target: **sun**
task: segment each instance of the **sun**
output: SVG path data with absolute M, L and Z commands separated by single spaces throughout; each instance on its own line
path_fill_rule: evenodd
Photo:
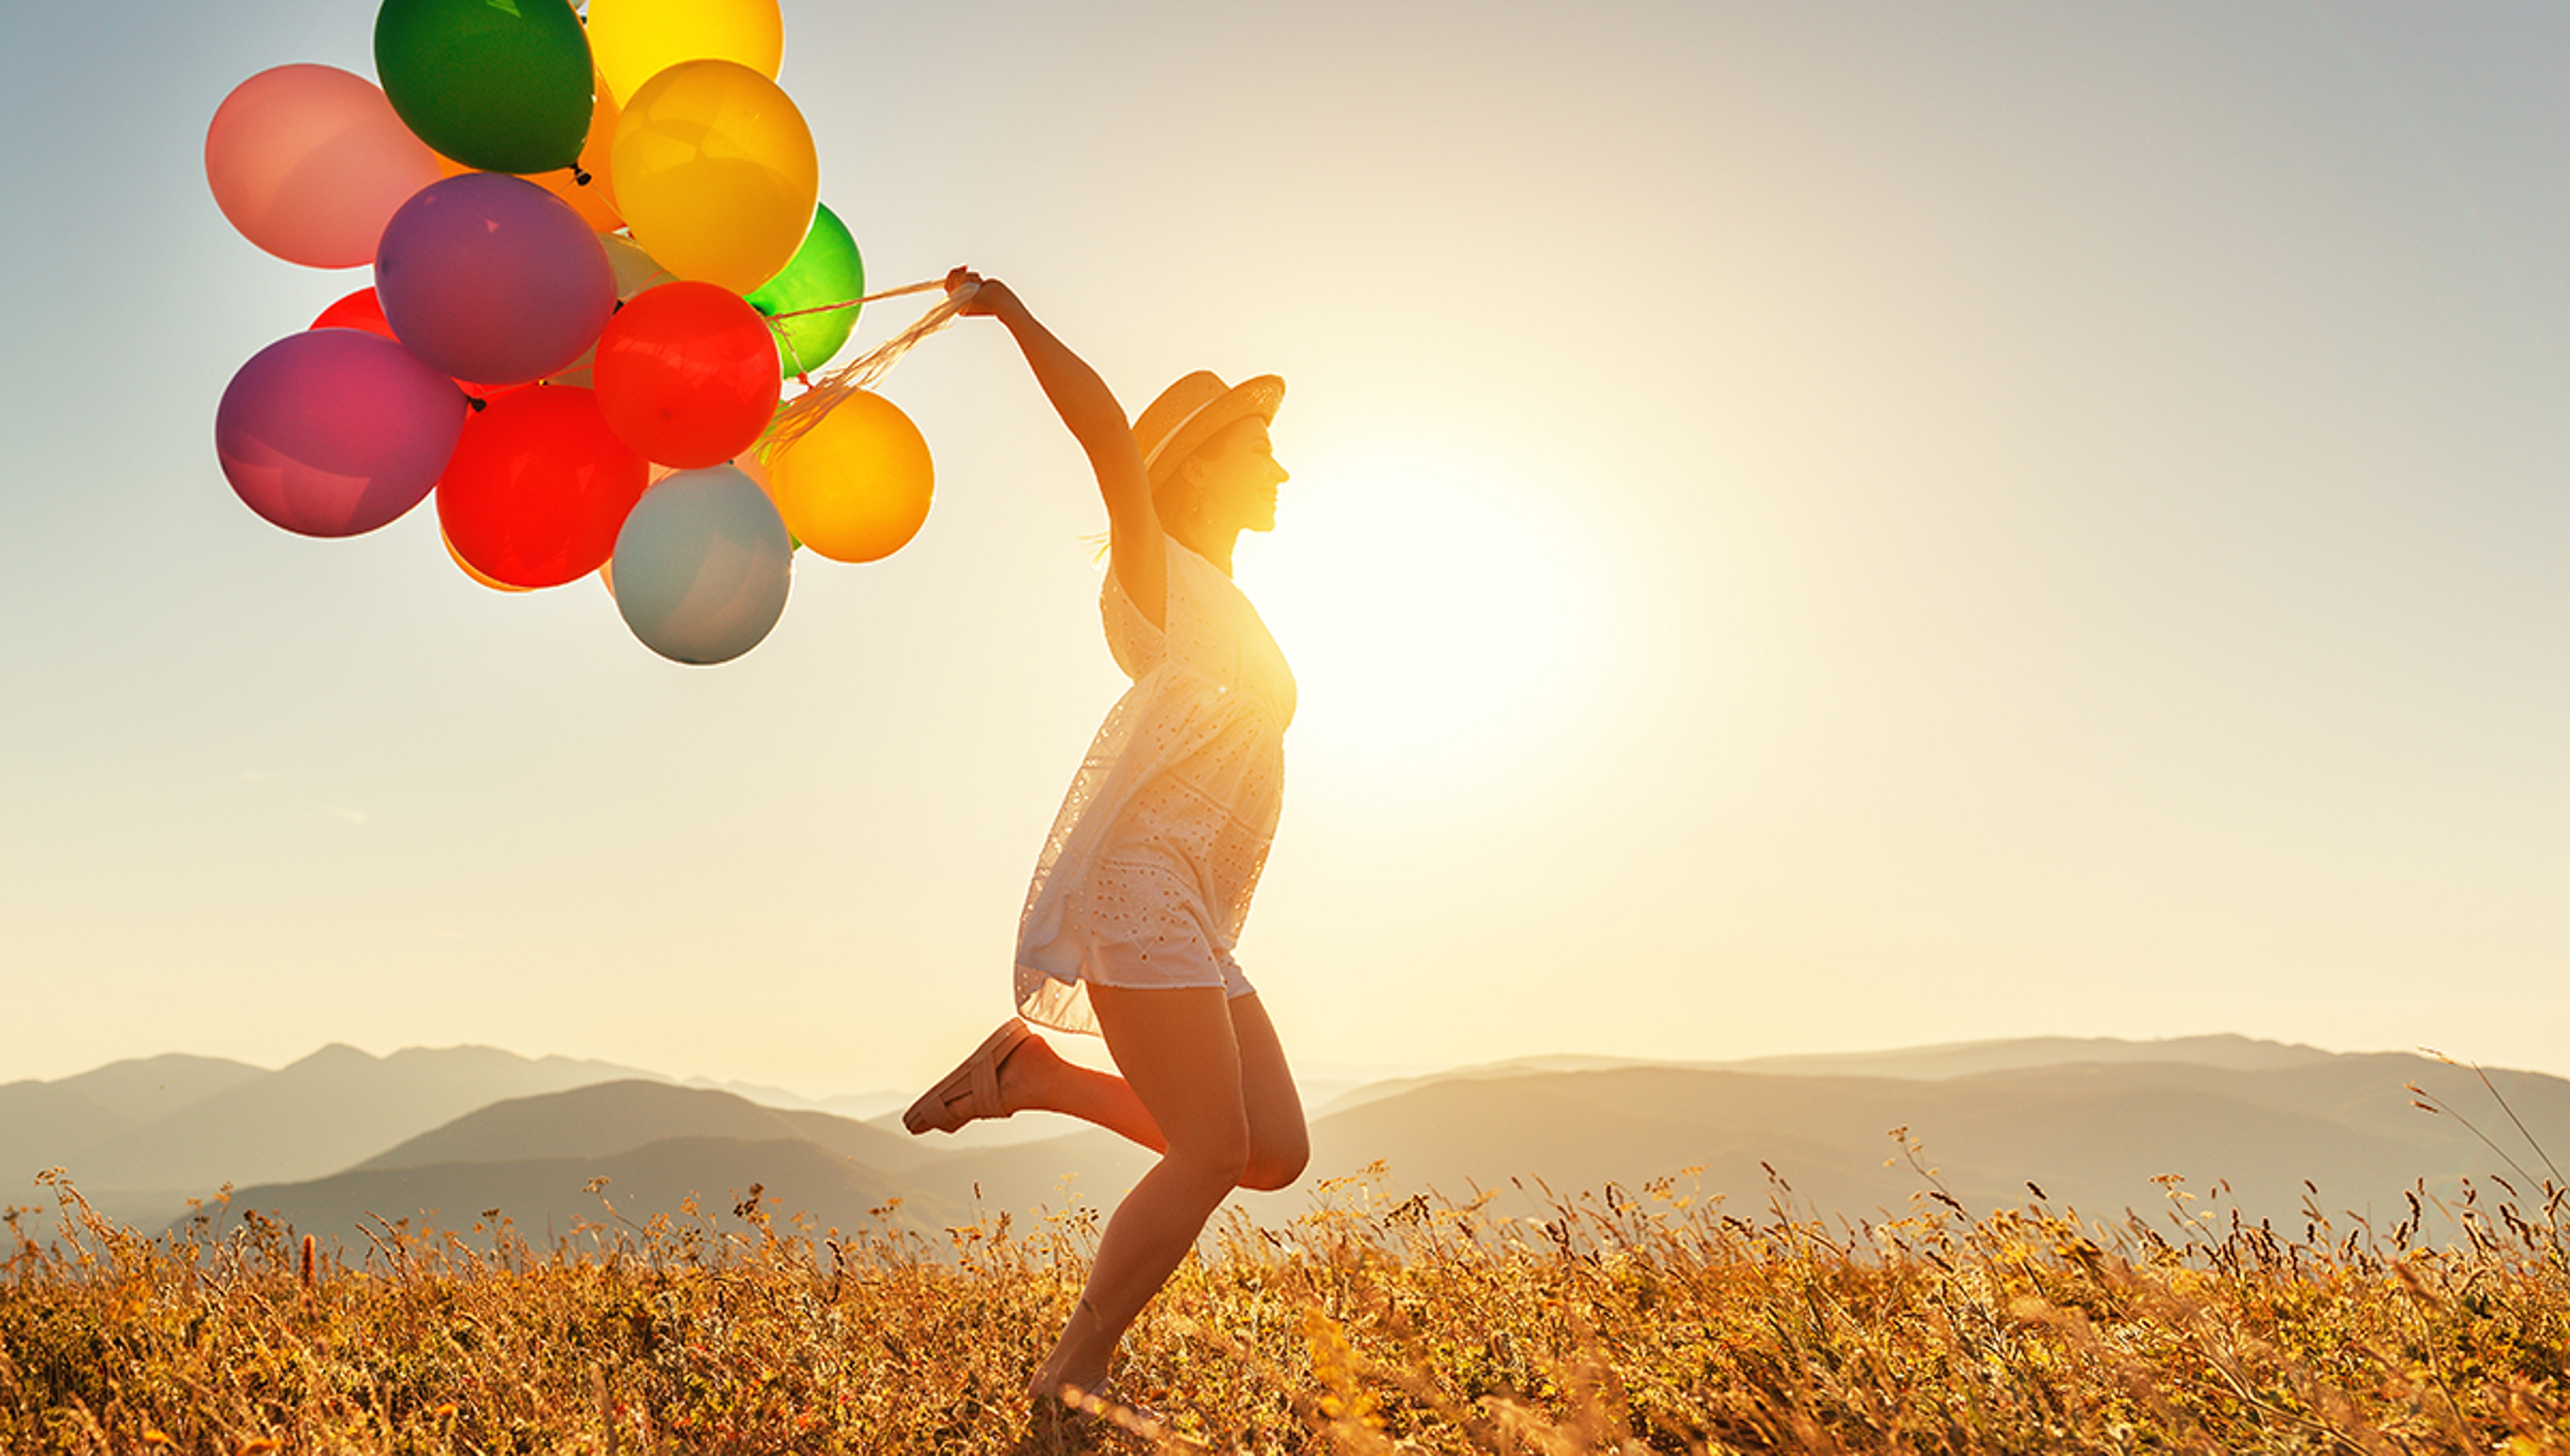
M 1599 579 L 1582 532 L 1560 507 L 1492 465 L 1425 446 L 1348 450 L 1285 460 L 1294 477 L 1282 487 L 1275 536 L 1243 542 L 1241 576 L 1293 665 L 1300 693 L 1294 738 L 1296 759 L 1338 774 L 1423 788 L 1479 779 L 1542 750 L 1582 672 L 1571 643 L 1592 626 Z

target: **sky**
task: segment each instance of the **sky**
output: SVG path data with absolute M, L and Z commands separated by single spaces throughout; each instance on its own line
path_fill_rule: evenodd
M 877 288 L 972 265 L 1005 279 L 1137 410 L 1181 372 L 1282 373 L 1280 527 L 1241 546 L 1237 569 L 1298 671 L 1285 819 L 1239 953 L 1301 1065 L 1418 1068 L 1562 1052 L 1704 1060 L 2053 1033 L 2141 1038 L 2226 1030 L 2347 1050 L 2414 1048 L 2570 1075 L 2570 13 L 2538 3 L 786 3 L 783 72 Z M 937 505 L 914 544 L 872 566 L 801 557 L 780 626 L 734 664 L 679 668 L 637 644 L 597 582 L 504 596 L 457 572 L 426 510 L 346 542 L 290 537 L 242 508 L 215 466 L 211 420 L 232 370 L 366 278 L 282 263 L 231 230 L 205 186 L 204 129 L 229 89 L 266 66 L 312 60 L 370 75 L 371 8 L 336 0 L 10 7 L 0 59 L 0 1081 L 176 1050 L 277 1066 L 336 1040 L 374 1051 L 475 1042 L 831 1094 L 924 1084 L 1008 1012 L 1014 926 L 1035 853 L 1094 727 L 1122 686 L 1097 630 L 1094 487 L 1001 329 L 971 320 L 923 342 L 882 383 L 936 452 Z M 861 343 L 909 322 L 907 299 L 867 310 Z

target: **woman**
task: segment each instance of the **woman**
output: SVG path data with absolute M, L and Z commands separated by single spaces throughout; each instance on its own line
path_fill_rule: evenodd
M 1108 1220 L 1085 1288 L 1057 1345 L 1029 1382 L 1033 1398 L 1098 1390 L 1117 1340 L 1191 1248 L 1209 1217 L 1234 1188 L 1282 1190 L 1300 1176 L 1309 1152 L 1303 1109 L 1272 1022 L 1231 954 L 1278 818 L 1282 733 L 1294 710 L 1294 683 L 1279 649 L 1229 573 L 1239 533 L 1273 529 L 1277 486 L 1286 480 L 1267 435 L 1284 384 L 1267 375 L 1230 388 L 1210 373 L 1193 373 L 1165 390 L 1131 427 L 1105 384 L 999 282 L 959 268 L 946 281 L 951 294 L 974 288 L 962 311 L 1002 321 L 1089 462 L 1108 514 L 1110 565 L 1100 599 L 1108 643 L 1133 684 L 1103 724 L 1043 850 L 1022 920 L 1015 981 L 1020 1011 L 905 1114 L 913 1134 L 1036 1108 L 1082 1118 L 1163 1155 Z M 1067 1063 L 1027 1023 L 1102 1035 L 1120 1077 Z

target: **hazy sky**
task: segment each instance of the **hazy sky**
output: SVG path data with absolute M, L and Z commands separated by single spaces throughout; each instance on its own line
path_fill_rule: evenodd
M 854 227 L 878 287 L 970 263 L 1007 278 L 1136 409 L 1183 370 L 1285 374 L 1281 527 L 1239 558 L 1302 680 L 1284 826 L 1240 953 L 1306 1063 L 1445 1064 L 1558 1050 L 1704 1059 L 2041 1033 L 2142 1037 L 2227 1029 L 2345 1049 L 2414 1047 L 2570 1073 L 2570 11 L 2528 4 L 2113 4 L 870 3 L 786 2 L 785 86 L 815 126 L 826 201 Z M 596 582 L 504 597 L 455 571 L 427 511 L 353 542 L 288 537 L 233 499 L 211 449 L 214 405 L 239 362 L 366 278 L 286 265 L 237 237 L 205 188 L 205 125 L 234 84 L 290 60 L 371 72 L 372 7 L 337 1 L 10 7 L 0 59 L 0 1080 L 178 1049 L 276 1065 L 336 1039 L 377 1051 L 471 1041 L 832 1092 L 911 1084 L 942 1070 L 1003 1014 L 1025 875 L 1092 728 L 1121 685 L 1095 623 L 1094 489 L 1001 331 L 983 321 L 929 340 L 885 382 L 938 453 L 938 507 L 914 546 L 872 567 L 803 559 L 777 632 L 734 665 L 686 670 L 637 645 Z

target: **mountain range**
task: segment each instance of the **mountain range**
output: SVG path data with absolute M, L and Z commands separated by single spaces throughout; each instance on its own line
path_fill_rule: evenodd
M 2158 1042 L 2037 1038 L 1853 1055 L 1687 1064 L 1553 1057 L 1375 1081 L 1314 1107 L 1312 1167 L 1296 1190 L 1239 1196 L 1253 1219 L 1282 1225 L 1309 1208 L 1323 1181 L 1383 1171 L 1327 1196 L 1392 1198 L 1423 1191 L 1460 1203 L 1490 1193 L 1500 1213 L 1542 1215 L 1554 1197 L 1660 1180 L 1753 1218 L 1781 1199 L 1798 1214 L 1864 1222 L 1905 1216 L 1931 1184 L 1888 1133 L 1904 1128 L 1942 1191 L 1974 1213 L 2036 1199 L 2096 1217 L 2169 1209 L 2173 1174 L 2192 1205 L 2303 1234 L 2306 1201 L 2343 1230 L 2355 1216 L 2388 1227 L 2414 1186 L 2451 1203 L 2465 1180 L 2556 1178 L 2531 1137 L 2570 1146 L 2570 1082 L 2533 1072 L 2474 1071 L 2419 1055 L 2352 1054 L 2219 1035 Z M 149 1229 L 166 1226 L 230 1183 L 226 1220 L 252 1208 L 348 1244 L 377 1218 L 463 1231 L 504 1218 L 538 1242 L 675 1212 L 689 1196 L 720 1226 L 756 1184 L 765 1210 L 821 1229 L 887 1227 L 931 1234 L 992 1211 L 1027 1216 L 1076 1203 L 1111 1205 L 1151 1157 L 1102 1133 L 1033 1113 L 956 1138 L 908 1138 L 891 1111 L 865 1121 L 769 1089 L 690 1086 L 615 1064 L 466 1047 L 372 1055 L 335 1045 L 274 1072 L 214 1058 L 168 1056 L 114 1064 L 59 1081 L 0 1084 L 0 1175 L 24 1190 L 35 1171 L 60 1164 L 101 1211 Z M 2421 1110 L 2412 1083 L 2444 1110 Z

